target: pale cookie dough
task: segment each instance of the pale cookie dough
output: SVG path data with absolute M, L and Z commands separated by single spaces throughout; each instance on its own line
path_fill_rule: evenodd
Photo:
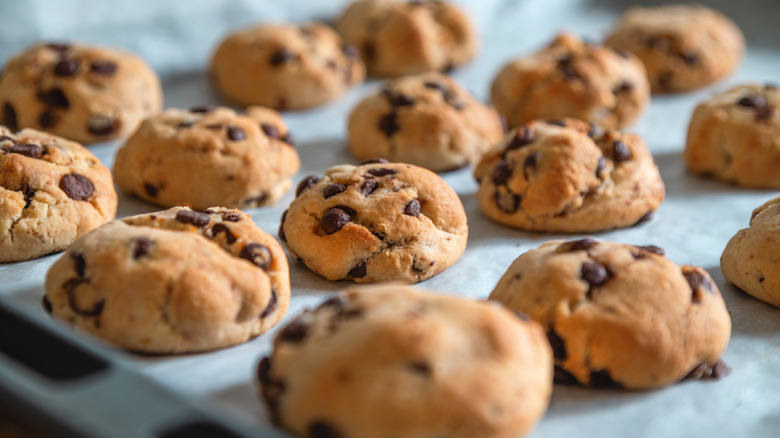
M 472 301 L 457 297 L 420 292 L 402 285 L 355 289 L 327 300 L 314 310 L 306 311 L 278 332 L 271 355 L 262 359 L 258 367 L 258 381 L 272 421 L 300 437 L 385 438 L 447 437 L 452 438 L 518 438 L 528 433 L 545 412 L 552 390 L 552 354 L 539 325 L 494 303 Z

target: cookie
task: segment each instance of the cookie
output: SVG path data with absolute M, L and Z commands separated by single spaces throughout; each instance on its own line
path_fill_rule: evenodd
M 701 5 L 688 4 L 651 7 L 631 7 L 621 18 L 614 31 L 606 39 L 605 44 L 616 49 L 634 53 L 645 65 L 653 93 L 671 93 L 688 91 L 716 82 L 733 72 L 739 64 L 745 51 L 745 38 L 734 22 L 716 10 Z
M 117 184 L 121 190 L 162 206 L 188 205 L 196 210 L 202 210 L 214 205 L 239 208 L 245 208 L 273 204 L 291 187 L 291 178 L 300 168 L 299 156 L 292 145 L 292 136 L 279 114 L 272 110 L 259 107 L 249 107 L 245 114 L 238 114 L 229 108 L 203 106 L 189 110 L 169 109 L 144 121 L 139 128 L 117 152 L 114 169 Z
M 423 73 L 431 71 L 448 71 L 467 63 L 474 57 L 477 46 L 477 37 L 466 15 L 451 4 L 438 0 L 406 1 L 390 0 L 361 0 L 348 5 L 336 23 L 336 28 L 346 42 L 359 48 L 370 76 L 389 77 Z
M 474 175 L 479 184 L 477 198 L 481 208 L 490 218 L 500 223 L 524 230 L 550 232 L 593 232 L 631 226 L 646 221 L 659 206 L 665 197 L 665 188 L 651 154 L 642 139 L 634 134 L 602 129 L 575 119 L 535 121 L 511 131 L 499 145 L 486 154 L 475 170 Z
M 578 383 L 586 386 L 635 389 L 656 388 L 675 383 L 685 378 L 698 378 L 708 374 L 718 378 L 728 372 L 728 367 L 719 359 L 727 347 L 731 329 L 730 317 L 717 287 L 706 271 L 698 267 L 677 265 L 666 258 L 663 250 L 655 246 L 639 246 L 588 239 L 567 242 L 552 241 L 522 255 L 510 266 L 489 297 L 514 310 L 524 313 L 544 326 L 555 357 L 555 381 L 563 383 Z
M 267 331 L 281 319 L 288 307 L 290 294 L 289 271 L 284 252 L 274 238 L 257 228 L 248 216 L 240 211 L 213 207 L 201 213 L 180 206 L 164 211 L 130 217 L 108 223 L 76 241 L 50 269 L 46 277 L 44 307 L 54 317 L 126 349 L 139 352 L 159 354 L 207 351 L 244 342 Z
M 104 142 L 127 136 L 136 129 L 141 120 L 160 110 L 162 106 L 162 93 L 160 81 L 153 70 L 140 58 L 132 54 L 116 50 L 72 44 L 39 44 L 11 58 L 0 78 L 0 122 L 14 130 L 27 127 L 43 130 L 82 143 Z
M 373 162 L 357 166 L 341 165 L 329 168 L 321 179 L 311 175 L 300 182 L 296 191 L 297 197 L 282 216 L 279 235 L 292 257 L 300 260 L 312 271 L 332 281 L 346 279 L 361 283 L 387 281 L 419 282 L 439 273 L 454 263 L 465 250 L 468 234 L 465 211 L 457 194 L 437 175 L 423 168 L 403 163 L 388 163 L 384 160 L 372 160 Z
M 0 263 L 27 260 L 65 249 L 80 236 L 114 218 L 117 207 L 117 198 L 110 171 L 91 153 L 81 145 L 53 135 L 27 128 L 15 134 L 4 126 L 0 126 Z
M 560 33 L 553 42 L 533 55 L 515 60 L 505 65 L 493 80 L 491 88 L 491 99 L 494 106 L 505 116 L 509 127 L 514 128 L 536 119 L 571 117 L 598 124 L 606 129 L 620 129 L 630 125 L 641 115 L 649 102 L 650 89 L 644 67 L 639 59 L 627 52 L 620 52 L 592 43 L 583 41 L 574 35 Z
M 361 160 L 381 156 L 391 161 L 410 163 L 438 172 L 457 169 L 476 163 L 490 147 L 499 142 L 504 133 L 503 124 L 498 113 L 475 99 L 450 77 L 435 72 L 416 76 L 410 76 L 386 82 L 379 91 L 366 98 L 353 109 L 348 121 L 349 146 L 353 155 Z
M 382 438 L 453 437 L 507 438 L 524 436 L 543 415 L 551 395 L 552 377 L 552 353 L 538 324 L 524 317 L 520 318 L 495 303 L 472 301 L 457 297 L 420 292 L 404 286 L 385 286 L 352 290 L 326 301 L 314 310 L 306 311 L 278 332 L 271 355 L 262 359 L 258 367 L 258 377 L 264 399 L 274 423 L 301 437 Z
M 763 188 L 780 188 L 780 104 L 780 89 L 772 85 L 754 85 L 739 86 L 698 105 L 694 110 L 688 129 L 684 158 L 689 169 L 694 172 L 710 176 L 746 187 Z
M 777 261 L 780 257 L 780 197 L 771 200 L 753 211 L 749 228 L 740 230 L 729 241 L 721 257 L 721 269 L 727 281 L 754 297 L 780 308 L 780 274 L 777 268 Z
M 231 34 L 220 44 L 211 61 L 211 75 L 218 89 L 230 100 L 243 105 L 260 105 L 280 110 L 290 110 L 310 108 L 333 100 L 364 80 L 365 70 L 357 49 L 343 43 L 338 34 L 325 24 L 315 22 L 303 25 L 281 24 L 265 24 Z

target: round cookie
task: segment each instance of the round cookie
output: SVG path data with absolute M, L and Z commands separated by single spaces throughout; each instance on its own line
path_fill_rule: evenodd
M 749 294 L 776 307 L 780 307 L 780 275 L 777 268 L 777 261 L 780 257 L 780 197 L 771 200 L 753 211 L 749 228 L 740 230 L 729 241 L 721 257 L 721 267 L 723 274 L 727 281 Z
M 94 155 L 81 145 L 50 134 L 27 128 L 15 134 L 0 125 L 0 263 L 25 260 L 65 249 L 80 236 L 114 218 L 117 207 L 117 197 L 110 172 Z
M 479 183 L 477 198 L 482 209 L 490 218 L 500 223 L 525 230 L 549 232 L 593 232 L 631 226 L 649 219 L 651 213 L 659 207 L 665 196 L 665 188 L 653 159 L 642 139 L 636 135 L 610 130 L 605 131 L 575 119 L 536 121 L 511 131 L 499 145 L 486 154 L 475 170 L 474 175 Z
M 116 50 L 78 45 L 58 44 L 40 44 L 10 59 L 0 78 L 0 121 L 13 130 L 26 127 L 39 129 L 83 143 L 103 142 L 127 136 L 136 129 L 141 120 L 162 109 L 162 93 L 160 81 L 152 69 L 140 58 L 132 54 Z
M 349 5 L 337 21 L 336 28 L 346 42 L 359 48 L 369 74 L 373 76 L 388 77 L 422 73 L 432 71 L 449 71 L 468 62 L 474 57 L 477 46 L 477 37 L 466 15 L 451 4 L 438 0 L 406 1 L 390 0 L 359 0 Z
M 385 438 L 451 437 L 456 438 L 506 438 L 524 436 L 543 415 L 550 398 L 552 387 L 552 355 L 540 326 L 524 317 L 520 318 L 495 303 L 472 301 L 457 297 L 420 292 L 404 286 L 385 286 L 352 290 L 326 301 L 313 311 L 307 311 L 278 332 L 271 355 L 262 359 L 258 367 L 258 379 L 272 421 L 300 437 Z
M 117 152 L 113 173 L 120 189 L 161 206 L 188 205 L 196 210 L 202 210 L 214 205 L 245 208 L 274 203 L 290 188 L 292 176 L 300 169 L 299 156 L 292 146 L 292 138 L 283 120 L 274 110 L 258 107 L 248 107 L 245 116 L 225 107 L 197 107 L 190 110 L 169 109 L 144 121 L 139 128 Z
M 364 79 L 365 71 L 356 48 L 343 44 L 338 34 L 325 24 L 316 22 L 303 25 L 281 24 L 265 24 L 232 34 L 223 40 L 211 59 L 211 75 L 218 89 L 228 98 L 243 105 L 260 105 L 280 110 L 294 110 L 317 106 L 333 100 Z
M 571 117 L 598 124 L 607 129 L 620 129 L 632 124 L 642 114 L 650 99 L 650 89 L 644 68 L 639 59 L 627 52 L 620 52 L 592 43 L 585 42 L 570 34 L 559 34 L 552 43 L 533 55 L 515 60 L 505 65 L 494 79 L 491 88 L 491 99 L 494 106 L 506 117 L 508 126 L 514 128 L 536 119 Z
M 728 344 L 731 327 L 730 317 L 719 291 L 707 272 L 700 267 L 678 266 L 666 258 L 662 249 L 655 246 L 639 246 L 583 239 L 568 242 L 552 241 L 522 255 L 510 266 L 489 297 L 514 310 L 525 313 L 544 327 L 555 357 L 555 380 L 562 383 L 575 383 L 595 387 L 620 387 L 630 389 L 655 388 L 675 383 L 685 378 L 698 378 L 708 374 L 719 378 L 730 370 L 720 359 Z
M 451 78 L 445 75 L 433 72 L 417 76 L 410 76 L 386 82 L 378 92 L 366 98 L 353 109 L 348 121 L 349 146 L 353 155 L 362 161 L 372 157 L 382 157 L 391 161 L 410 163 L 438 172 L 452 170 L 475 164 L 490 147 L 501 140 L 505 130 L 498 113 L 475 99 Z
M 707 175 L 746 187 L 765 188 L 780 188 L 780 114 L 780 89 L 772 85 L 754 85 L 739 86 L 698 105 L 694 111 L 689 125 L 684 158 L 689 169 L 694 172 Z
M 44 306 L 53 316 L 126 349 L 139 352 L 159 354 L 206 351 L 241 343 L 270 329 L 282 318 L 288 306 L 290 294 L 289 271 L 285 254 L 275 239 L 255 226 L 247 215 L 237 210 L 211 208 L 200 214 L 182 206 L 164 211 L 130 217 L 109 223 L 76 241 L 50 269 L 46 276 Z
M 455 262 L 465 250 L 468 234 L 465 211 L 457 194 L 437 175 L 423 168 L 403 163 L 388 163 L 384 160 L 373 160 L 373 162 L 357 166 L 341 165 L 329 168 L 321 179 L 312 175 L 301 181 L 296 191 L 297 197 L 282 216 L 279 237 L 287 247 L 292 257 L 300 260 L 312 271 L 332 281 L 346 279 L 361 283 L 398 280 L 414 283 L 427 279 L 441 272 Z
M 669 93 L 689 91 L 710 84 L 727 76 L 739 65 L 745 50 L 745 39 L 740 30 L 732 20 L 717 11 L 701 5 L 688 4 L 651 7 L 632 7 L 625 12 L 612 34 L 606 39 L 605 44 L 616 49 L 632 52 L 641 59 L 645 65 L 653 93 Z

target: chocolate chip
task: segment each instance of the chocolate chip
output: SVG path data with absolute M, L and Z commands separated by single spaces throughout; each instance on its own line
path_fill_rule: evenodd
M 716 361 L 712 368 L 711 374 L 714 379 L 720 379 L 730 374 L 732 370 L 722 359 L 718 359 L 720 360 Z
M 320 304 L 317 308 L 318 309 L 329 307 L 333 307 L 337 309 L 342 309 L 346 307 L 349 302 L 349 298 L 345 295 L 341 294 L 330 298 Z
M 374 44 L 370 42 L 366 42 L 363 46 L 363 48 L 362 52 L 364 56 L 367 61 L 373 61 L 376 57 L 376 49 Z
M 381 164 L 390 162 L 387 159 L 383 158 L 372 158 L 365 160 L 358 165 L 374 164 L 377 163 Z
M 70 76 L 75 75 L 78 71 L 80 66 L 78 60 L 71 58 L 61 60 L 55 64 L 54 69 L 54 74 L 57 76 Z
M 272 289 L 268 304 L 262 313 L 261 312 L 260 318 L 266 318 L 276 309 L 278 301 L 277 293 L 275 289 Z
M 153 247 L 154 243 L 151 239 L 145 237 L 142 237 L 134 239 L 133 250 L 133 259 L 137 259 L 146 255 Z
M 593 289 L 601 286 L 607 282 L 609 275 L 605 266 L 599 263 L 591 261 L 585 261 L 582 266 L 580 274 L 581 278 L 587 282 L 589 286 L 588 293 L 592 292 Z
M 585 239 L 576 240 L 565 243 L 561 245 L 568 245 L 568 251 L 588 251 L 594 247 L 599 243 L 592 238 L 583 238 Z
M 424 87 L 436 90 L 442 93 L 445 93 L 449 91 L 449 88 L 443 84 L 439 82 L 431 81 L 426 81 L 423 85 L 424 85 Z
M 296 343 L 304 340 L 307 334 L 307 326 L 303 323 L 297 320 L 295 320 L 289 324 L 282 329 L 277 336 L 277 340 L 283 342 L 287 342 Z
M 326 211 L 321 220 L 321 228 L 329 235 L 338 231 L 351 221 L 351 215 L 346 211 L 340 207 L 333 207 Z
M 604 130 L 599 126 L 593 123 L 592 122 L 589 126 L 588 136 L 593 139 L 599 138 L 600 137 L 604 135 Z
M 90 67 L 90 71 L 97 74 L 106 76 L 110 76 L 115 74 L 118 68 L 117 64 L 112 61 L 93 61 Z
M 559 336 L 556 332 L 552 326 L 547 332 L 547 338 L 552 348 L 555 359 L 563 361 L 567 358 L 567 355 L 564 342 Z
M 99 300 L 93 304 L 92 308 L 85 309 L 79 306 L 76 299 L 75 289 L 85 281 L 77 279 L 71 279 L 64 286 L 67 292 L 68 303 L 73 312 L 86 317 L 93 317 L 98 316 L 102 313 L 105 303 L 104 299 Z
M 217 123 L 213 123 L 205 125 L 205 128 L 211 130 L 220 130 L 224 127 L 221 124 Z
M 341 47 L 341 49 L 342 53 L 348 58 L 354 60 L 359 59 L 360 57 L 360 52 L 358 48 L 352 45 L 348 45 L 346 44 Z
M 315 421 L 310 424 L 309 429 L 309 438 L 341 438 L 344 436 L 340 433 L 334 427 L 323 421 Z
M 562 120 L 556 119 L 549 119 L 544 122 L 550 125 L 562 127 L 566 127 L 566 122 Z
M 55 124 L 57 119 L 56 114 L 53 110 L 45 110 L 39 117 L 39 123 L 42 128 L 49 128 Z
M 600 156 L 597 162 L 596 171 L 595 169 L 595 174 L 597 178 L 601 179 L 601 174 L 605 171 L 606 167 L 607 164 L 606 159 L 604 156 Z
M 293 133 L 288 132 L 280 139 L 284 142 L 293 147 L 295 146 L 295 140 L 292 134 Z
M 207 214 L 189 210 L 182 209 L 178 211 L 175 217 L 175 220 L 181 223 L 190 224 L 194 225 L 197 227 L 206 226 L 210 221 L 210 216 Z
M 296 189 L 296 197 L 300 196 L 305 190 L 307 190 L 318 183 L 320 179 L 316 176 L 310 175 L 301 180 L 298 185 Z
M 655 36 L 647 40 L 647 45 L 649 49 L 660 51 L 667 51 L 669 46 L 669 39 L 665 36 Z
M 618 163 L 626 161 L 632 158 L 632 154 L 630 150 L 625 143 L 619 140 L 615 140 L 613 144 L 612 151 L 612 158 L 614 162 Z
M 267 271 L 270 267 L 272 260 L 272 256 L 268 247 L 262 244 L 253 242 L 246 245 L 242 250 L 239 256 L 240 257 L 249 261 L 262 269 Z
M 327 199 L 343 192 L 346 190 L 346 186 L 344 184 L 334 183 L 327 186 L 323 189 L 323 194 L 325 199 Z
M 666 71 L 659 74 L 657 80 L 657 85 L 662 89 L 669 89 L 671 82 L 674 77 L 674 71 Z
M 286 218 L 289 211 L 289 209 L 288 209 L 283 212 L 283 213 L 280 220 L 280 224 L 277 235 L 282 242 L 287 242 L 286 236 L 283 229 Z
M 646 213 L 635 223 L 631 226 L 636 226 L 649 221 L 653 218 L 653 212 L 651 211 Z
M 525 158 L 523 166 L 524 169 L 536 167 L 537 163 L 537 159 L 536 154 L 533 154 L 528 156 Z
M 531 143 L 535 140 L 535 136 L 533 130 L 528 126 L 523 126 L 525 127 L 518 128 L 511 140 L 506 148 L 507 151 L 517 149 L 525 146 Z
M 365 261 L 353 267 L 348 273 L 349 276 L 353 278 L 364 278 L 367 273 L 367 268 L 366 263 Z
M 521 197 L 511 192 L 502 193 L 496 192 L 494 196 L 494 201 L 499 209 L 505 212 L 509 213 L 513 213 L 517 211 L 521 202 Z
M 394 133 L 400 130 L 400 126 L 398 125 L 395 112 L 392 112 L 384 116 L 379 119 L 378 127 L 387 137 L 391 137 Z
M 376 177 L 381 177 L 389 175 L 394 175 L 396 172 L 396 170 L 388 168 L 372 168 L 367 170 L 368 173 Z
M 35 144 L 19 143 L 11 146 L 8 150 L 9 153 L 22 155 L 28 157 L 38 159 L 42 158 L 43 152 L 43 148 L 40 146 Z
M 15 110 L 10 103 L 6 102 L 4 105 L 3 109 L 4 123 L 7 127 L 13 131 L 18 131 L 18 126 L 17 119 Z
M 554 365 L 554 381 L 557 383 L 567 385 L 576 385 L 579 383 L 575 376 L 564 369 L 564 368 L 558 365 Z
M 51 50 L 61 54 L 66 51 L 70 49 L 70 45 L 62 43 L 47 43 L 46 47 Z
M 687 272 L 683 271 L 683 275 L 689 284 L 692 291 L 692 302 L 697 303 L 701 302 L 702 299 L 700 289 L 703 289 L 713 296 L 714 292 L 713 285 L 710 279 L 698 270 L 692 270 Z
M 263 204 L 266 200 L 268 196 L 267 193 L 262 193 L 259 195 L 247 198 L 242 201 L 244 205 L 259 205 Z
M 260 126 L 262 130 L 266 136 L 272 139 L 278 139 L 280 134 L 279 130 L 276 126 L 269 124 L 261 124 Z
M 94 192 L 94 184 L 86 177 L 77 173 L 63 175 L 61 179 L 59 185 L 60 188 L 69 198 L 80 201 L 85 201 L 89 199 Z
M 23 187 L 22 191 L 24 196 L 25 202 L 25 207 L 23 208 L 28 208 L 31 204 L 34 196 L 36 192 L 32 187 L 27 184 L 26 183 Z
M 620 388 L 623 386 L 621 384 L 613 380 L 607 370 L 600 370 L 591 372 L 589 382 L 590 386 L 596 388 Z
M 395 107 L 404 106 L 410 106 L 414 104 L 414 99 L 403 94 L 394 94 L 388 91 L 384 94 L 388 99 L 391 105 Z
M 625 81 L 623 82 L 622 82 L 613 89 L 613 93 L 615 94 L 619 94 L 624 93 L 630 91 L 634 89 L 634 85 L 629 82 Z
M 759 122 L 762 121 L 771 119 L 774 113 L 774 108 L 767 106 L 768 107 L 760 108 L 756 109 L 755 116 L 755 120 Z
M 665 251 L 661 248 L 657 246 L 653 245 L 646 245 L 642 246 L 637 246 L 637 248 L 657 255 L 663 256 L 665 255 Z
M 186 121 L 180 122 L 176 127 L 179 129 L 183 129 L 188 128 L 194 125 L 197 122 L 194 120 L 188 120 Z
M 368 179 L 362 184 L 361 188 L 361 192 L 363 196 L 367 196 L 371 194 L 377 189 L 378 185 L 379 185 L 377 181 L 373 179 Z
M 116 128 L 116 121 L 110 117 L 101 114 L 97 114 L 90 117 L 87 127 L 88 132 L 94 135 L 99 136 L 106 136 L 111 134 Z
M 503 160 L 498 163 L 498 164 L 494 169 L 491 176 L 492 182 L 496 185 L 500 185 L 504 184 L 508 181 L 512 174 L 512 169 L 509 165 L 507 161 Z
M 632 54 L 632 52 L 622 49 L 613 49 L 618 55 L 625 59 L 631 58 Z
M 281 49 L 272 55 L 270 62 L 272 66 L 278 66 L 286 63 L 291 62 L 297 59 L 297 55 L 294 53 L 286 49 Z
M 580 74 L 575 70 L 572 64 L 573 60 L 572 56 L 569 53 L 558 60 L 558 68 L 566 79 L 576 79 L 581 78 Z
M 51 314 L 53 310 L 53 307 L 50 301 L 47 296 L 48 295 L 43 295 L 42 298 L 42 306 L 47 314 Z
M 698 63 L 700 57 L 698 53 L 694 51 L 688 51 L 680 55 L 684 62 L 689 65 L 694 65 Z
M 270 358 L 267 356 L 262 358 L 258 365 L 257 372 L 257 377 L 262 385 L 269 386 L 274 384 L 274 381 L 270 376 L 271 363 Z
M 148 183 L 144 183 L 144 189 L 147 194 L 152 197 L 156 197 L 158 192 L 158 187 Z
M 58 88 L 53 88 L 47 91 L 39 91 L 36 95 L 38 99 L 47 105 L 51 107 L 58 108 L 64 108 L 66 109 L 70 107 L 69 102 L 62 89 Z
M 237 127 L 233 126 L 228 126 L 227 129 L 227 136 L 229 140 L 234 141 L 240 141 L 245 139 L 245 136 L 244 131 Z
M 222 223 L 216 223 L 212 229 L 212 233 L 214 237 L 221 233 L 225 234 L 225 237 L 228 244 L 233 244 L 237 239 L 235 235 L 233 234 L 228 226 Z
M 737 101 L 738 105 L 749 108 L 762 108 L 766 107 L 767 103 L 766 99 L 764 96 L 752 94 L 753 95 L 748 95 L 744 96 Z
M 420 374 L 426 376 L 430 376 L 433 372 L 429 363 L 419 361 L 421 362 L 412 362 L 408 364 L 409 369 L 415 373 Z
M 80 252 L 74 251 L 70 253 L 70 258 L 74 265 L 74 269 L 76 273 L 79 278 L 83 278 L 85 275 L 86 266 L 86 262 L 83 256 Z
M 193 113 L 204 113 L 202 114 L 213 112 L 216 108 L 216 106 L 212 105 L 199 105 L 201 106 L 196 106 L 189 108 L 189 111 Z
M 418 217 L 420 210 L 420 204 L 417 199 L 413 199 L 406 204 L 403 211 L 403 215 L 409 215 L 414 217 Z

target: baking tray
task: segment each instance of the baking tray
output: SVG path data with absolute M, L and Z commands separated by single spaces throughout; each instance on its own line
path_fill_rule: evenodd
M 663 436 L 674 437 L 729 436 L 777 437 L 780 430 L 780 310 L 747 296 L 725 282 L 719 267 L 719 257 L 732 234 L 747 226 L 752 209 L 780 193 L 769 190 L 747 190 L 688 174 L 681 157 L 688 120 L 696 103 L 743 82 L 780 82 L 780 42 L 775 29 L 780 13 L 780 2 L 756 0 L 743 2 L 713 1 L 701 2 L 724 11 L 738 23 L 748 37 L 748 54 L 736 74 L 726 80 L 693 93 L 655 97 L 642 119 L 628 130 L 642 134 L 656 158 L 668 195 L 652 221 L 639 226 L 595 235 L 599 239 L 661 246 L 675 263 L 699 265 L 707 269 L 722 292 L 733 320 L 732 340 L 723 358 L 734 370 L 724 380 L 690 381 L 655 391 L 596 390 L 556 385 L 548 412 L 531 437 L 610 436 Z M 40 307 L 45 272 L 59 254 L 32 261 L 0 265 L 0 322 L 20 317 L 25 321 L 0 332 L 0 343 L 30 337 L 31 350 L 46 354 L 45 347 L 30 333 L 48 334 L 106 363 L 106 370 L 66 381 L 48 378 L 0 350 L 0 410 L 12 408 L 21 415 L 34 416 L 62 436 L 252 436 L 286 436 L 270 427 L 253 379 L 259 358 L 269 353 L 274 330 L 245 344 L 209 353 L 172 356 L 140 356 L 121 351 L 49 319 Z M 72 39 L 129 48 L 144 55 L 164 76 L 166 107 L 188 107 L 204 103 L 225 104 L 209 85 L 203 66 L 217 42 L 228 30 L 247 23 L 285 19 L 296 21 L 335 16 L 347 2 L 307 0 L 284 2 L 227 0 L 220 2 L 163 2 L 122 0 L 111 4 L 117 14 L 133 10 L 126 22 L 113 22 L 109 33 L 105 27 L 69 25 L 64 12 L 61 26 L 9 36 L 11 31 L 0 29 L 0 60 L 38 39 Z M 481 49 L 475 61 L 453 75 L 478 97 L 485 99 L 493 76 L 505 62 L 538 49 L 562 29 L 595 39 L 603 37 L 628 2 L 603 0 L 483 1 L 458 2 L 470 11 L 481 34 Z M 468 216 L 470 231 L 467 251 L 453 267 L 416 287 L 477 299 L 486 298 L 511 262 L 522 253 L 552 239 L 581 237 L 526 233 L 495 224 L 482 214 L 475 199 L 476 186 L 469 168 L 441 175 L 460 195 Z M 379 81 L 370 81 L 333 103 L 310 111 L 283 113 L 297 140 L 303 167 L 294 182 L 309 174 L 320 174 L 330 165 L 354 162 L 345 145 L 346 116 L 359 100 L 378 86 Z M 292 301 L 284 322 L 352 283 L 326 281 L 291 260 Z M 0 3 L 0 14 L 17 33 L 25 5 L 44 5 L 36 13 L 56 14 L 59 2 L 53 0 Z M 291 192 L 273 206 L 247 210 L 260 228 L 275 235 L 281 214 L 294 197 Z M 120 193 L 119 217 L 153 211 L 158 208 Z M 91 146 L 91 150 L 106 164 L 110 165 L 119 142 Z M 57 364 L 70 364 L 72 355 L 49 353 Z M 149 35 L 157 37 L 157 46 L 148 43 Z

